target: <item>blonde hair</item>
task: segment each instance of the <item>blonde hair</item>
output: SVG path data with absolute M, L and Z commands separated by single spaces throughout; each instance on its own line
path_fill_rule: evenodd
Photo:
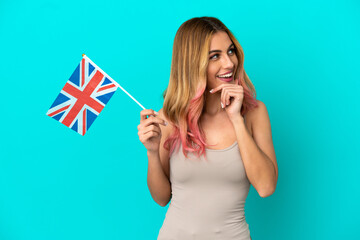
M 244 55 L 242 47 L 231 32 L 219 19 L 212 17 L 197 17 L 186 21 L 179 28 L 174 39 L 170 78 L 168 87 L 163 93 L 164 102 L 163 105 L 163 113 L 171 122 L 175 129 L 172 135 L 168 137 L 164 144 L 164 148 L 170 150 L 169 144 L 171 148 L 170 154 L 181 144 L 183 148 L 183 152 L 186 158 L 188 152 L 196 152 L 198 157 L 203 154 L 206 160 L 206 147 L 205 136 L 199 121 L 205 102 L 205 97 L 204 92 L 206 88 L 207 80 L 207 70 L 209 59 L 209 53 L 211 38 L 217 32 L 222 31 L 226 32 L 233 43 L 235 47 L 235 52 L 239 63 L 235 73 L 234 79 L 240 77 L 239 84 L 244 88 L 244 97 L 241 112 L 243 116 L 251 109 L 257 106 L 255 88 L 244 70 Z

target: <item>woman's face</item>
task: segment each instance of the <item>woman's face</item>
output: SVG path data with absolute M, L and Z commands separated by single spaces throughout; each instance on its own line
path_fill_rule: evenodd
M 238 66 L 238 60 L 236 54 L 235 46 L 234 45 L 229 37 L 225 31 L 221 31 L 214 34 L 211 39 L 209 55 L 209 62 L 207 70 L 207 88 L 210 89 L 214 88 L 224 83 L 234 83 L 234 77 L 236 70 Z

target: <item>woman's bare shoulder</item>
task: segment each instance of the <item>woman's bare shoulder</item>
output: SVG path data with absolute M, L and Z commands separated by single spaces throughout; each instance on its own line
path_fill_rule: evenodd
M 171 135 L 172 134 L 174 130 L 174 126 L 173 125 L 168 118 L 164 115 L 163 108 L 162 108 L 158 111 L 159 115 L 158 116 L 162 119 L 166 121 L 168 123 L 167 126 L 165 126 L 161 124 L 158 125 L 160 126 L 162 133 L 162 135 L 166 137 Z
M 257 107 L 255 107 L 251 109 L 247 112 L 245 116 L 246 116 L 246 120 L 247 119 L 250 121 L 254 119 L 261 108 L 262 108 L 266 105 L 261 101 L 256 99 Z
M 244 118 L 248 128 L 251 134 L 252 136 L 253 134 L 253 124 L 256 120 L 258 116 L 259 110 L 265 106 L 263 102 L 259 100 L 256 100 L 257 106 L 258 107 L 255 107 L 250 110 L 245 114 Z

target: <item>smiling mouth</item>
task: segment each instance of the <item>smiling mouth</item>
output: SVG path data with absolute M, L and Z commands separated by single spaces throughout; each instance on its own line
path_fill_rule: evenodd
M 222 81 L 229 82 L 233 80 L 234 72 L 232 71 L 229 72 L 224 74 L 220 74 L 216 76 L 218 78 Z
M 217 79 L 218 78 L 222 81 L 229 82 L 233 80 L 233 76 L 229 77 L 218 77 L 217 75 Z

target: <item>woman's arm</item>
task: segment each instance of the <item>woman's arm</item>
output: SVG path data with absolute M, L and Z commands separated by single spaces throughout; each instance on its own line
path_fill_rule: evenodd
M 251 117 L 252 121 L 251 121 L 253 137 L 250 134 L 245 125 L 244 119 L 240 114 L 240 117 L 233 120 L 233 125 L 236 132 L 238 145 L 244 165 L 248 179 L 257 191 L 261 197 L 266 197 L 272 195 L 274 192 L 276 187 L 278 175 L 278 170 L 275 153 L 272 140 L 270 122 L 267 110 L 265 104 L 258 100 L 257 101 L 259 106 L 252 110 Z
M 166 206 L 170 200 L 171 196 L 171 186 L 170 182 L 168 178 L 165 174 L 162 166 L 159 153 L 149 153 L 147 154 L 148 158 L 148 164 L 147 181 L 148 187 L 153 198 L 155 202 L 156 202 L 161 206 Z
M 151 152 L 147 152 L 148 160 L 148 166 L 147 181 L 148 187 L 153 198 L 159 205 L 163 207 L 167 205 L 171 198 L 171 184 L 169 180 L 170 176 L 169 171 L 169 151 L 163 147 L 165 141 L 171 132 L 172 126 L 169 124 L 166 126 L 159 124 L 162 134 L 159 147 L 159 151 L 155 153 Z M 163 114 L 163 110 L 160 108 L 158 117 L 165 120 L 169 123 Z

